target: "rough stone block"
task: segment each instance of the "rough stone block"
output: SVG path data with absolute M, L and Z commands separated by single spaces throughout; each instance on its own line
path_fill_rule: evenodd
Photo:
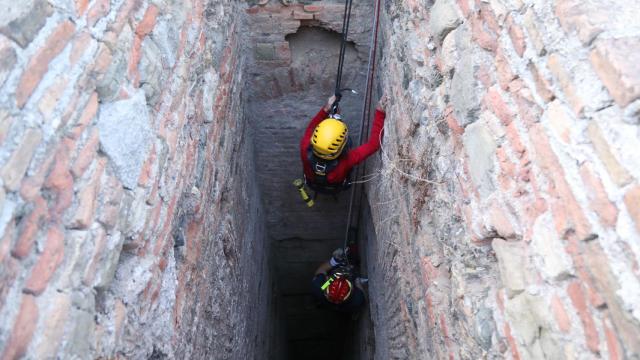
M 493 179 L 495 163 L 495 158 L 496 142 L 487 124 L 479 121 L 466 127 L 463 137 L 463 143 L 468 159 L 469 172 L 473 181 L 482 197 L 488 197 L 495 189 L 495 185 Z
M 584 45 L 588 45 L 601 33 L 609 28 L 621 11 L 626 11 L 619 8 L 619 3 L 612 1 L 591 1 L 569 0 L 560 0 L 556 2 L 555 12 L 565 32 L 569 33 L 576 31 L 580 40 Z
M 157 60 L 161 57 L 160 50 L 151 38 L 147 37 L 143 42 L 141 48 L 141 59 L 138 67 L 140 76 L 140 81 L 141 87 L 144 91 L 147 102 L 152 106 L 156 103 L 164 85 L 163 78 L 164 70 L 163 72 L 162 63 Z
M 255 49 L 255 55 L 257 60 L 275 60 L 275 47 L 270 43 L 257 43 Z
M 10 42 L 4 37 L 0 36 L 0 86 L 2 86 L 7 78 L 9 74 L 15 65 L 17 60 L 17 56 L 15 51 Z
M 532 249 L 537 256 L 536 260 L 541 263 L 541 268 L 543 276 L 548 280 L 559 281 L 565 279 L 573 274 L 573 270 L 570 258 L 566 253 L 559 235 L 556 232 L 553 226 L 553 220 L 548 212 L 546 215 L 538 217 L 533 225 L 533 231 L 531 245 Z
M 502 281 L 502 285 L 506 288 L 508 297 L 512 297 L 524 291 L 528 283 L 528 277 L 526 273 L 527 262 L 525 256 L 524 244 L 521 242 L 508 242 L 498 238 L 492 240 L 492 246 L 497 256 L 500 272 L 500 276 Z
M 462 20 L 461 15 L 454 0 L 437 0 L 431 8 L 430 19 L 429 25 L 431 33 L 439 42 L 443 40 L 447 34 L 461 24 Z
M 0 14 L 0 32 L 10 38 L 24 48 L 33 40 L 44 25 L 48 16 L 52 14 L 52 6 L 45 0 L 26 0 L 22 1 L 2 0 L 0 6 L 3 10 Z
M 475 60 L 480 60 L 469 46 L 471 43 L 469 29 L 462 25 L 456 32 L 456 43 L 460 52 L 460 57 L 459 61 L 456 65 L 454 75 L 451 82 L 451 102 L 454 107 L 456 117 L 463 127 L 477 120 L 479 108 L 480 108 L 482 91 L 476 78 L 476 70 L 477 68 Z
M 138 91 L 129 99 L 103 104 L 99 112 L 97 125 L 100 132 L 100 147 L 107 154 L 124 186 L 129 189 L 135 189 L 137 181 L 148 152 L 152 138 L 152 130 L 150 126 L 150 118 L 143 91 Z
M 625 37 L 627 38 L 599 40 L 590 55 L 590 60 L 594 67 L 596 72 L 618 105 L 625 107 L 635 100 L 640 99 L 640 59 L 640 37 Z
M 159 19 L 150 37 L 152 39 L 159 50 L 161 62 L 164 69 L 167 70 L 172 69 L 175 65 L 177 59 L 179 43 L 179 28 L 175 22 L 163 18 Z
M 71 305 L 71 298 L 67 293 L 61 292 L 56 292 L 48 300 L 47 309 L 43 316 L 43 327 L 40 333 L 39 342 L 34 347 L 34 356 L 37 358 L 46 358 L 56 353 L 64 333 L 63 329 L 69 313 Z
M 22 178 L 30 163 L 33 155 L 42 140 L 42 134 L 40 130 L 36 129 L 28 129 L 25 134 L 18 148 L 15 150 L 6 164 L 0 172 L 0 176 L 4 183 L 5 188 L 10 191 L 17 191 L 21 182 Z

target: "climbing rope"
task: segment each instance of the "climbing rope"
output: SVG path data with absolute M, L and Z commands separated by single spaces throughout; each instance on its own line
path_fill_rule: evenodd
M 372 34 L 368 64 L 368 68 L 366 86 L 365 97 L 362 110 L 361 126 L 357 142 L 358 146 L 362 144 L 363 135 L 365 131 L 369 129 L 370 113 L 372 100 L 373 84 L 375 69 L 375 62 L 377 51 L 378 29 L 380 10 L 380 0 L 377 0 L 376 3 Z M 351 190 L 347 216 L 347 224 L 346 228 L 343 248 L 346 254 L 348 246 L 350 228 L 352 223 L 352 219 L 354 212 L 354 204 L 358 180 L 360 177 L 360 168 L 357 168 L 355 176 Z M 360 216 L 359 212 L 362 202 L 364 191 L 364 187 L 361 192 L 358 209 L 355 213 L 358 225 Z M 362 165 L 362 174 L 364 175 L 366 168 L 365 164 Z M 345 43 L 346 35 L 343 38 L 343 48 Z M 339 68 L 339 79 L 341 75 L 341 68 Z M 341 48 L 341 56 L 343 55 Z M 339 85 L 335 88 L 339 89 Z
M 334 92 L 336 99 L 332 105 L 331 110 L 332 115 L 336 114 L 341 97 L 341 82 L 345 56 L 348 33 L 350 23 L 352 4 L 352 0 L 345 0 L 345 6 L 343 20 L 342 33 L 342 37 L 339 58 L 337 73 L 335 90 Z

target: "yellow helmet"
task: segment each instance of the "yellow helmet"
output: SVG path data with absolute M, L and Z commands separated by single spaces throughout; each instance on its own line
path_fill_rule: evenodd
M 314 154 L 318 157 L 327 160 L 332 160 L 337 158 L 341 153 L 344 148 L 347 141 L 348 130 L 346 124 L 339 120 L 332 118 L 327 118 L 317 125 L 312 136 L 311 142 Z

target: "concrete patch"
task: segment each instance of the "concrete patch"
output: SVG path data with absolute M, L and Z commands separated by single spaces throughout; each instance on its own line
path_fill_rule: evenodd
M 105 104 L 99 108 L 98 125 L 101 150 L 106 153 L 115 169 L 118 177 L 126 188 L 131 189 L 135 188 L 152 139 L 152 131 L 150 125 L 150 118 L 145 99 L 144 92 L 138 91 L 129 99 Z

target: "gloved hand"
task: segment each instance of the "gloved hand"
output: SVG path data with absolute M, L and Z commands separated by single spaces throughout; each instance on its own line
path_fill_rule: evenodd
M 327 102 L 324 108 L 325 111 L 328 112 L 330 111 L 332 106 L 336 100 L 336 96 L 334 95 L 332 95 L 332 96 L 328 98 Z
M 386 94 L 386 93 L 382 95 L 376 107 L 376 111 L 377 110 L 384 112 L 386 111 L 386 107 L 388 106 L 388 102 L 389 100 Z
M 335 267 L 341 265 L 346 265 L 347 263 L 346 255 L 343 249 L 339 248 L 335 250 L 334 251 L 330 260 L 331 267 Z

